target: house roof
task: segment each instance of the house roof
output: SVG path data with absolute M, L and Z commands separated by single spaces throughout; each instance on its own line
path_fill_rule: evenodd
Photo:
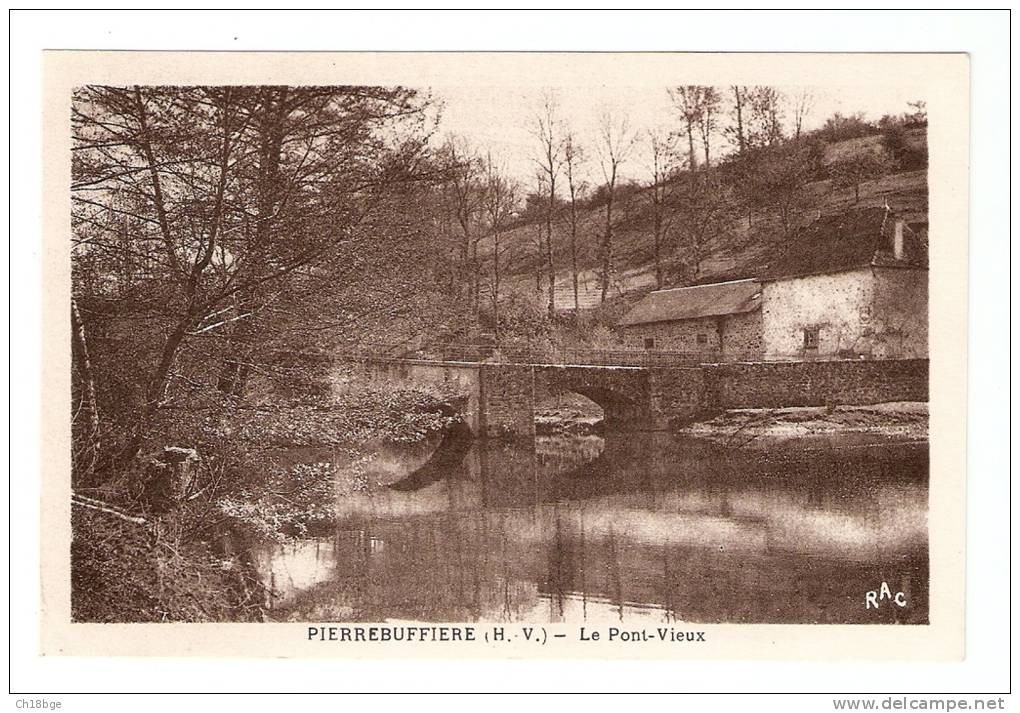
M 760 306 L 760 282 L 813 275 L 834 273 L 871 266 L 927 268 L 927 242 L 921 234 L 904 225 L 904 256 L 898 260 L 892 255 L 896 216 L 885 207 L 873 207 L 824 216 L 797 231 L 782 249 L 751 277 L 686 287 L 649 292 L 617 325 L 624 326 L 751 312 Z
M 760 307 L 761 288 L 757 280 L 748 279 L 735 281 L 654 291 L 648 294 L 621 319 L 617 326 L 625 326 L 750 312 Z
M 885 207 L 874 207 L 824 216 L 797 231 L 785 247 L 769 260 L 759 274 L 765 281 L 798 276 L 840 272 L 856 268 L 885 264 L 908 267 L 922 267 L 927 265 L 927 249 L 922 238 L 906 225 L 904 229 L 904 260 L 893 260 L 892 241 L 896 219 Z

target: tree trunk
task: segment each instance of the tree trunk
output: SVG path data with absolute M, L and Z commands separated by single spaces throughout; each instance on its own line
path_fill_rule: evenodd
M 251 288 L 243 292 L 236 309 L 238 316 L 246 314 L 252 315 L 235 321 L 227 341 L 227 353 L 217 381 L 217 390 L 225 394 L 238 397 L 242 396 L 251 372 L 251 365 L 254 358 L 255 344 L 258 334 L 257 316 L 259 307 L 256 288 Z
M 472 243 L 471 252 L 472 307 L 473 313 L 476 317 L 480 310 L 480 283 L 481 281 L 480 268 L 478 257 L 478 241 Z
M 76 476 L 84 476 L 86 480 L 90 480 L 101 451 L 100 421 L 93 368 L 87 344 L 85 327 L 75 299 L 72 294 L 71 303 L 72 331 L 74 348 L 71 354 L 77 357 L 79 377 L 81 384 L 83 406 L 88 414 L 88 431 L 84 436 L 86 441 L 81 451 L 87 459 L 84 473 L 75 473 Z
M 576 199 L 572 194 L 571 201 L 571 260 L 572 282 L 575 316 L 575 320 L 579 318 L 580 314 L 579 291 L 578 259 L 577 250 L 577 232 Z
M 493 264 L 493 281 L 491 298 L 493 314 L 493 322 L 494 340 L 498 348 L 500 336 L 499 329 L 499 311 L 500 273 L 500 253 L 499 234 L 497 231 L 494 235 Z
M 536 283 L 536 293 L 540 296 L 543 290 L 542 286 L 543 264 L 544 260 L 543 251 L 543 232 L 541 224 L 537 224 L 537 242 L 535 243 L 536 251 L 534 267 L 534 271 Z
M 553 213 L 555 205 L 555 177 L 553 176 L 549 183 L 550 187 L 548 208 L 546 216 L 546 264 L 548 276 L 548 312 L 550 317 L 555 316 L 555 271 L 553 247 L 552 222 Z
M 733 86 L 735 110 L 736 125 L 738 144 L 738 153 L 743 156 L 746 146 L 742 116 L 743 100 L 739 87 Z
M 604 235 L 602 250 L 602 258 L 601 303 L 605 303 L 608 294 L 612 267 L 612 218 L 613 200 L 615 185 L 615 167 L 614 165 L 612 179 L 609 185 L 608 198 L 606 216 L 606 225 Z
M 663 285 L 663 275 L 661 261 L 661 225 L 662 221 L 658 205 L 654 217 L 654 225 L 653 229 L 654 235 L 654 258 L 656 285 L 656 289 L 661 289 Z
M 711 122 L 711 111 L 706 106 L 704 120 L 703 144 L 704 152 L 704 167 L 707 168 L 710 166 L 710 130 L 712 125 Z
M 688 119 L 686 130 L 687 128 L 688 146 L 689 170 L 694 171 L 697 166 L 697 161 L 693 137 L 693 129 L 691 121 Z
M 138 455 L 145 437 L 157 412 L 165 397 L 170 383 L 170 375 L 180 347 L 191 323 L 190 315 L 180 322 L 168 336 L 163 347 L 159 364 L 147 388 L 142 411 L 129 440 L 120 456 L 121 465 L 131 461 Z
M 548 286 L 548 310 L 550 318 L 555 315 L 555 270 L 552 243 L 552 230 L 550 221 L 547 227 L 546 254 L 546 258 Z
M 256 259 L 252 261 L 252 270 L 258 270 L 270 250 L 274 236 L 274 220 L 277 207 L 281 200 L 280 167 L 283 141 L 285 132 L 284 123 L 288 113 L 286 103 L 288 88 L 265 88 L 262 95 L 265 111 L 259 127 L 259 158 L 254 241 Z M 257 317 L 262 306 L 258 302 L 256 288 L 252 287 L 242 292 L 237 309 L 238 315 L 247 314 L 252 316 L 236 322 L 227 339 L 226 355 L 217 384 L 218 391 L 240 397 L 246 385 L 258 330 Z
M 470 306 L 472 301 L 471 258 L 471 247 L 470 228 L 464 221 L 460 221 L 463 235 L 460 249 L 461 257 L 460 275 L 461 289 L 463 292 L 463 298 L 466 304 Z

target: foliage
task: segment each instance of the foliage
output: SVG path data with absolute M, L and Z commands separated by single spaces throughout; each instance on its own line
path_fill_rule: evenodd
M 109 318 L 117 339 L 139 347 L 133 359 L 105 358 L 101 343 L 96 345 L 97 369 L 79 371 L 76 393 L 116 396 L 92 408 L 128 431 L 106 465 L 134 459 L 174 383 L 185 380 L 188 363 L 218 363 L 217 388 L 238 395 L 255 360 L 289 322 L 308 318 L 302 298 L 357 279 L 374 267 L 399 265 L 408 238 L 422 238 L 402 214 L 407 188 L 429 177 L 427 102 L 411 89 L 371 87 L 136 87 L 88 86 L 76 90 L 73 103 L 73 290 L 84 307 L 84 333 L 94 333 L 96 314 Z M 123 373 L 110 366 L 130 362 L 134 369 Z
M 879 177 L 888 171 L 888 162 L 874 152 L 868 151 L 833 162 L 829 167 L 829 174 L 834 186 L 842 188 L 849 188 L 853 190 L 855 203 L 860 201 L 860 183 Z
M 667 283 L 696 282 L 700 276 L 702 264 L 712 250 L 714 243 L 727 228 L 732 219 L 730 191 L 719 173 L 703 171 L 685 174 L 677 179 L 676 204 L 677 243 L 668 254 L 663 267 Z
M 892 123 L 883 130 L 882 137 L 882 144 L 894 165 L 901 170 L 916 170 L 927 166 L 928 158 L 926 144 L 914 145 L 908 140 L 906 128 L 900 123 Z
M 206 420 L 203 424 L 203 438 L 248 444 L 253 443 L 278 446 L 315 445 L 340 446 L 363 443 L 371 439 L 393 442 L 414 442 L 445 428 L 457 417 L 444 407 L 442 399 L 434 393 L 419 389 L 400 389 L 367 387 L 316 403 L 302 402 L 290 404 L 252 404 Z
M 456 397 L 455 393 L 418 390 L 386 390 L 352 382 L 342 394 L 329 398 L 312 395 L 247 403 L 223 397 L 219 405 L 164 414 L 154 425 L 159 441 L 193 446 L 201 455 L 190 498 L 174 509 L 158 515 L 147 510 L 140 486 L 146 476 L 144 466 L 122 470 L 101 487 L 85 491 L 91 496 L 148 519 L 145 525 L 129 523 L 109 514 L 76 508 L 72 528 L 72 605 L 76 621 L 209 621 L 259 619 L 262 615 L 262 587 L 242 551 L 218 546 L 220 539 L 232 536 L 281 539 L 324 529 L 331 521 L 336 496 L 368 488 L 364 467 L 371 457 L 362 451 L 369 441 L 415 442 L 441 431 L 458 418 L 445 404 Z M 312 462 L 291 463 L 283 456 L 295 446 L 327 447 L 330 458 Z
M 760 157 L 752 166 L 750 173 L 750 183 L 753 188 L 753 203 L 759 207 L 774 211 L 779 217 L 784 235 L 789 236 L 795 226 L 796 215 L 804 199 L 803 188 L 812 172 L 812 154 L 801 145 L 789 144 Z
M 539 303 L 518 291 L 508 291 L 500 301 L 498 332 L 500 336 L 500 341 L 516 343 L 539 340 L 548 337 L 553 328 L 553 323 L 547 311 Z M 483 308 L 480 316 L 482 323 L 493 327 L 493 314 L 489 308 Z
M 159 522 L 143 527 L 121 521 L 100 513 L 75 508 L 72 519 L 71 564 L 71 618 L 77 622 L 241 621 L 262 619 L 261 586 L 241 558 L 231 554 L 215 555 L 203 542 L 183 542 L 172 534 L 175 522 Z
M 866 120 L 863 113 L 857 113 L 847 116 L 837 112 L 826 120 L 823 126 L 815 132 L 816 136 L 829 143 L 835 143 L 877 134 L 880 130 L 876 125 Z

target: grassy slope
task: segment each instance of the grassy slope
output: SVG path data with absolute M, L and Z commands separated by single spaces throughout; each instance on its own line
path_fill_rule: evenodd
M 800 221 L 807 224 L 822 215 L 836 213 L 850 208 L 889 205 L 911 222 L 927 222 L 928 200 L 927 171 L 921 170 L 888 174 L 862 184 L 860 204 L 854 205 L 852 190 L 833 188 L 827 179 L 805 186 Z M 616 273 L 611 293 L 617 297 L 654 288 L 650 203 L 644 190 L 619 202 L 616 210 L 614 250 Z M 755 214 L 751 229 L 745 219 L 736 219 L 711 247 L 710 256 L 702 263 L 702 279 L 727 279 L 735 274 L 753 271 L 782 238 L 777 219 L 772 216 Z M 601 300 L 596 268 L 595 244 L 604 224 L 604 208 L 583 211 L 579 237 L 582 246 L 581 307 L 596 307 Z M 536 225 L 529 224 L 513 229 L 505 239 L 517 257 L 509 281 L 521 294 L 534 295 L 533 255 Z M 555 262 L 557 266 L 556 305 L 565 310 L 574 306 L 569 268 L 568 227 L 564 219 L 554 225 Z M 880 137 L 876 135 L 829 145 L 826 162 L 867 151 L 881 152 Z M 911 134 L 911 141 L 920 143 L 926 139 L 921 129 Z M 544 303 L 547 293 L 543 290 L 540 300 Z

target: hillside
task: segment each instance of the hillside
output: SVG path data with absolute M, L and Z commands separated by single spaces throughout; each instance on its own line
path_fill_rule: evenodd
M 926 231 L 928 207 L 927 169 L 893 171 L 861 183 L 859 203 L 855 203 L 852 189 L 835 187 L 829 179 L 807 183 L 802 190 L 795 219 L 797 225 L 804 226 L 824 216 L 836 214 L 851 208 L 863 208 L 888 205 L 912 224 Z M 709 282 L 754 275 L 784 241 L 779 216 L 755 212 L 751 226 L 735 204 L 725 227 L 709 244 L 706 257 L 702 260 L 697 282 Z M 652 211 L 649 190 L 632 191 L 614 206 L 614 269 L 610 297 L 614 298 L 654 289 Z M 541 294 L 536 291 L 536 239 L 540 226 L 534 222 L 515 227 L 504 240 L 511 245 L 511 255 L 515 256 L 509 281 L 514 291 L 544 305 L 548 298 L 544 280 Z M 580 254 L 580 302 L 583 310 L 600 306 L 601 292 L 596 267 L 596 248 L 598 237 L 604 228 L 605 208 L 582 210 L 579 232 Z M 557 266 L 555 297 L 556 310 L 573 310 L 573 295 L 569 265 L 569 226 L 565 215 L 559 215 L 553 227 L 554 262 Z M 882 154 L 881 135 L 874 135 L 826 145 L 824 164 L 866 153 Z M 907 137 L 911 145 L 923 147 L 926 140 L 925 129 L 914 129 Z M 663 285 L 669 287 L 687 283 L 680 279 Z

